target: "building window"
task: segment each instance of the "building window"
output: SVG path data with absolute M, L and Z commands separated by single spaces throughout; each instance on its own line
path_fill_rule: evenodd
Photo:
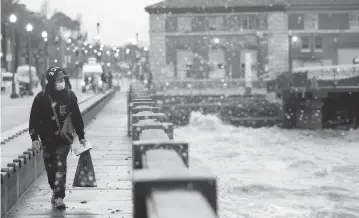
M 266 18 L 267 19 L 266 15 L 258 15 L 257 18 L 257 25 L 258 29 L 267 29 L 267 25 L 266 20 L 267 22 Z
M 179 32 L 190 32 L 192 30 L 191 17 L 178 17 L 177 24 L 177 28 Z
M 209 17 L 208 20 L 208 24 L 209 28 L 207 29 L 212 30 L 223 30 L 224 24 L 224 20 L 222 16 L 215 16 L 217 17 L 212 16 L 214 17 Z
M 301 51 L 304 52 L 309 52 L 310 50 L 309 40 L 309 36 L 302 36 L 301 39 Z
M 349 25 L 350 29 L 359 29 L 359 13 L 351 13 L 349 17 Z
M 318 14 L 310 13 L 306 13 L 304 16 L 304 29 L 307 30 L 317 30 L 318 28 Z
M 323 51 L 323 38 L 321 37 L 315 36 L 314 39 L 315 51 Z
M 169 18 L 168 16 L 165 22 L 165 26 L 166 32 L 176 32 L 177 30 L 176 19 L 177 18 L 173 16 L 169 16 Z M 156 24 L 161 23 L 157 21 L 156 23 L 155 21 Z M 156 25 L 159 26 L 160 28 L 160 25 Z M 155 30 L 154 32 L 156 32 Z
M 240 19 L 238 15 L 229 15 L 227 18 L 227 30 L 232 31 L 239 31 L 240 29 Z
M 241 19 L 241 29 L 247 30 L 254 29 L 255 27 L 255 17 L 252 15 L 243 15 L 245 16 L 241 16 L 240 21 Z

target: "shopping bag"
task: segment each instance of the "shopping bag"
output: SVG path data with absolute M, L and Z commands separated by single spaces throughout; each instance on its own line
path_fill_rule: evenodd
M 73 187 L 97 187 L 95 174 L 91 156 L 90 151 L 91 150 L 84 151 L 86 152 L 81 153 L 78 163 L 73 183 Z

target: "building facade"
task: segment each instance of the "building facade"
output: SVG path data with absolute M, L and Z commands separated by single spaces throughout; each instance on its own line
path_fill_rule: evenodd
M 239 1 L 230 1 L 225 7 L 221 0 L 187 0 L 177 1 L 169 0 L 149 6 L 145 9 L 150 15 L 150 65 L 155 79 L 174 78 L 244 78 L 246 70 L 250 69 L 252 76 L 256 77 L 269 71 L 283 72 L 292 67 L 345 64 L 351 64 L 354 57 L 359 57 L 359 0 L 289 0 L 282 4 L 270 0 Z

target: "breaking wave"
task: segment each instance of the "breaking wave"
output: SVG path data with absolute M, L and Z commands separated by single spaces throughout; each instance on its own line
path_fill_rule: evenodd
M 208 168 L 218 176 L 219 203 L 220 217 L 227 218 L 249 217 L 253 218 L 282 217 L 309 217 L 359 217 L 359 130 L 346 131 L 326 130 L 313 131 L 305 130 L 287 130 L 276 127 L 250 128 L 229 126 L 213 115 L 204 115 L 195 112 L 191 114 L 190 125 L 175 130 L 175 137 L 185 139 L 190 142 L 191 163 L 198 166 Z

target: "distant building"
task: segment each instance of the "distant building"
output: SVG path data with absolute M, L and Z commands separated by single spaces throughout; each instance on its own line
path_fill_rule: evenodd
M 164 78 L 181 77 L 211 78 L 226 76 L 232 78 L 243 78 L 247 62 L 254 75 L 260 75 L 267 71 L 288 71 L 291 63 L 293 67 L 316 65 L 351 64 L 354 57 L 359 57 L 359 0 L 253 0 L 249 1 L 245 0 L 228 1 L 227 5 L 223 5 L 224 0 L 167 0 L 144 8 L 150 15 L 150 64 L 155 79 Z

